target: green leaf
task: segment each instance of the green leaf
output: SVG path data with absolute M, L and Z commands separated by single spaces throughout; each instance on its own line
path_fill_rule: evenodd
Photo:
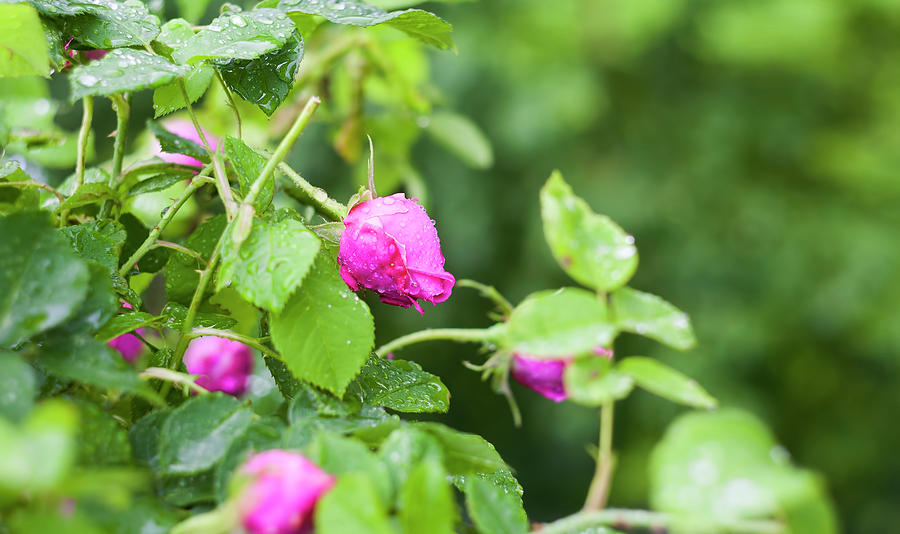
M 160 54 L 170 58 L 175 50 L 184 47 L 186 44 L 195 34 L 191 23 L 181 18 L 176 18 L 166 22 L 161 28 L 153 43 L 153 48 Z
M 550 290 L 533 293 L 514 309 L 509 319 L 505 338 L 507 347 L 515 352 L 532 357 L 556 358 L 590 352 L 596 348 L 609 346 L 615 335 L 615 329 L 608 318 L 605 301 L 588 291 L 576 288 L 564 288 L 556 291 Z
M 450 475 L 462 475 L 482 473 L 491 473 L 509 468 L 491 444 L 478 435 L 456 431 L 438 423 L 413 423 L 414 428 L 423 430 L 437 439 L 444 452 L 444 465 Z
M 181 329 L 188 310 L 187 307 L 177 303 L 169 302 L 164 306 L 160 316 L 156 319 L 162 319 L 162 326 L 175 330 Z M 234 319 L 228 316 L 216 313 L 206 312 L 197 313 L 194 320 L 195 326 L 225 330 L 232 328 L 236 323 Z
M 381 502 L 389 502 L 392 495 L 392 485 L 391 478 L 387 465 L 363 443 L 357 440 L 335 435 L 328 432 L 320 431 L 315 438 L 304 450 L 304 454 L 313 462 L 326 471 L 339 477 L 351 473 L 357 473 L 364 474 L 372 483 L 377 492 Z
M 718 532 L 735 530 L 735 525 L 745 520 L 774 519 L 778 521 L 787 519 L 787 532 L 798 534 L 806 532 L 830 534 L 838 531 L 834 514 L 819 480 L 813 474 L 790 465 L 790 455 L 778 446 L 769 430 L 754 415 L 734 409 L 712 412 L 696 412 L 682 416 L 672 424 L 652 453 L 650 465 L 651 489 L 650 499 L 652 508 L 671 515 L 676 532 Z
M 151 396 L 149 389 L 139 378 L 136 372 L 119 354 L 100 342 L 88 337 L 67 337 L 48 341 L 36 359 L 39 365 L 52 374 L 61 378 L 86 383 L 97 387 L 129 392 L 136 392 Z
M 373 482 L 362 473 L 350 473 L 340 477 L 334 487 L 319 500 L 316 507 L 315 523 L 317 534 L 344 534 L 355 532 L 374 534 L 395 534 L 388 520 L 385 504 L 381 501 Z
M 106 200 L 112 199 L 116 196 L 114 192 L 106 183 L 83 183 L 75 192 L 59 205 L 58 211 L 70 210 L 92 204 L 99 204 Z
M 27 0 L 40 14 L 55 17 L 73 16 L 90 12 L 94 4 L 81 0 Z
M 157 322 L 158 318 L 149 313 L 138 311 L 130 311 L 112 317 L 107 323 L 102 326 L 95 336 L 98 340 L 106 342 L 119 336 L 133 331 L 139 328 L 149 326 Z
M 452 25 L 430 12 L 414 9 L 389 13 L 379 8 L 362 2 L 339 0 L 281 0 L 278 4 L 278 8 L 294 17 L 298 14 L 309 15 L 319 15 L 334 23 L 366 27 L 385 24 L 401 31 L 425 43 L 441 49 L 456 49 L 451 37 Z
M 95 468 L 99 466 L 128 465 L 132 460 L 131 446 L 126 431 L 109 415 L 103 411 L 96 405 L 87 401 L 78 401 L 80 415 L 79 420 L 78 455 L 77 462 L 79 466 Z
M 191 171 L 186 170 L 182 171 L 173 171 L 162 174 L 156 175 L 136 183 L 129 191 L 129 196 L 164 190 L 179 182 L 192 179 L 196 174 Z
M 374 322 L 367 305 L 351 292 L 338 274 L 336 261 L 328 253 L 320 253 L 301 288 L 297 290 L 280 313 L 271 317 L 271 333 L 273 342 L 294 376 L 340 395 L 366 362 L 374 345 Z
M 313 387 L 297 382 L 293 397 L 288 410 L 288 417 L 292 429 L 302 427 L 300 434 L 311 440 L 315 429 L 322 429 L 338 433 L 352 433 L 361 429 L 370 428 L 392 419 L 383 409 L 343 400 L 318 390 Z M 266 361 L 271 367 L 274 362 Z
M 171 412 L 167 410 L 156 410 L 148 413 L 136 422 L 129 431 L 129 441 L 132 447 L 133 455 L 137 462 L 158 471 L 159 461 L 159 452 L 158 448 L 160 433 L 163 424 Z
M 278 49 L 285 45 L 295 30 L 295 26 L 285 14 L 277 10 L 261 8 L 245 12 L 229 11 L 216 18 L 206 27 L 185 43 L 183 47 L 173 51 L 173 58 L 179 63 L 195 63 L 206 59 L 251 60 Z
M 113 316 L 119 307 L 119 300 L 116 294 L 108 271 L 101 265 L 90 262 L 89 267 L 91 277 L 88 291 L 84 300 L 71 318 L 56 328 L 61 332 L 76 334 L 84 332 L 91 333 L 95 332 Z
M 179 83 L 175 82 L 154 89 L 153 98 L 154 118 L 158 118 L 174 111 L 187 107 Z M 205 94 L 214 76 L 214 69 L 207 65 L 201 64 L 192 68 L 184 80 L 185 88 L 192 104 Z
M 509 491 L 480 477 L 467 477 L 463 487 L 466 497 L 466 506 L 468 511 L 479 531 L 483 534 L 524 534 L 530 531 L 530 527 L 522 503 L 521 495 L 514 491 Z
M 162 473 L 183 475 L 199 473 L 214 466 L 223 458 L 229 446 L 245 432 L 253 417 L 253 412 L 233 397 L 218 392 L 191 398 L 173 411 L 161 426 L 159 441 L 159 469 Z
M 88 96 L 103 96 L 152 88 L 162 86 L 190 73 L 189 67 L 174 64 L 162 57 L 142 50 L 126 49 L 114 49 L 102 58 L 74 68 L 70 76 L 71 97 L 72 101 Z
M 406 483 L 399 492 L 399 517 L 402 530 L 407 534 L 453 534 L 456 512 L 453 493 L 451 487 L 447 482 L 447 475 L 438 458 L 429 458 L 422 462 L 415 464 Z
M 610 302 L 611 314 L 616 325 L 619 329 L 652 338 L 679 350 L 686 350 L 693 347 L 696 341 L 688 315 L 678 309 L 658 296 L 638 291 L 628 287 L 624 287 L 610 293 Z
M 434 459 L 443 462 L 443 449 L 439 441 L 431 435 L 423 431 L 408 425 L 404 425 L 392 431 L 380 445 L 379 454 L 390 470 L 396 488 L 404 487 L 414 467 L 427 460 Z
M 375 406 L 382 406 L 396 411 L 410 413 L 446 413 L 449 408 L 450 393 L 439 377 L 424 371 L 417 363 L 403 360 L 389 360 L 373 357 L 362 369 L 359 375 L 348 388 L 348 395 L 357 396 L 363 404 Z
M 304 51 L 302 38 L 296 30 L 284 45 L 279 49 L 251 60 L 233 60 L 218 67 L 226 84 L 246 101 L 254 104 L 268 116 L 271 116 L 278 107 L 287 97 L 294 83 Z
M 251 453 L 282 447 L 282 436 L 285 426 L 281 419 L 274 417 L 258 418 L 251 422 L 244 434 L 230 444 L 222 460 L 215 469 L 215 489 L 218 501 L 223 502 L 227 500 L 229 491 L 229 483 L 235 470 L 248 459 Z
M 478 169 L 487 169 L 493 165 L 493 150 L 490 142 L 478 126 L 468 118 L 451 112 L 437 112 L 428 117 L 428 124 L 425 131 L 468 166 Z
M 198 271 L 206 266 L 190 255 L 178 251 L 170 255 L 166 268 L 166 294 L 169 301 L 185 304 L 189 303 L 197 286 L 199 279 Z M 187 239 L 185 243 L 186 247 L 197 252 L 205 259 L 210 257 L 214 248 L 226 226 L 227 222 L 225 215 L 218 215 L 202 223 Z
M 671 401 L 699 408 L 714 408 L 718 402 L 702 388 L 696 381 L 665 365 L 653 359 L 644 357 L 630 357 L 621 361 L 617 367 L 618 371 L 631 377 L 637 385 L 648 391 Z
M 589 406 L 599 406 L 608 402 L 627 397 L 633 388 L 634 382 L 630 376 L 615 369 L 607 357 L 594 355 L 587 355 L 576 359 L 565 369 L 563 378 L 566 392 L 572 401 Z
M 85 14 L 63 19 L 61 25 L 64 34 L 73 37 L 79 42 L 97 49 L 107 49 L 149 45 L 160 31 L 159 19 L 150 13 L 142 2 L 132 1 L 101 0 L 89 2 L 79 2 L 91 6 L 85 10 Z
M 585 286 L 602 291 L 609 291 L 622 286 L 631 278 L 637 268 L 638 257 L 633 238 L 606 216 L 594 213 L 584 200 L 576 196 L 558 171 L 554 171 L 540 192 L 541 210 L 545 237 L 556 260 L 569 276 Z
M 203 146 L 191 140 L 179 136 L 165 129 L 163 126 L 156 122 L 148 120 L 147 125 L 159 142 L 162 152 L 184 154 L 198 159 L 208 164 L 210 160 L 209 154 Z
M 50 65 L 44 33 L 40 20 L 34 8 L 28 5 L 3 3 L 0 7 L 0 77 L 13 77 L 29 75 L 37 75 L 48 77 L 50 73 Z
M 0 242 L 0 347 L 13 347 L 35 334 L 57 325 L 67 319 L 79 306 L 87 294 L 90 276 L 88 267 L 71 252 L 65 238 L 55 232 L 45 214 L 20 212 L 0 218 L 0 235 L 5 236 Z
M 59 231 L 67 237 L 71 246 L 82 259 L 95 263 L 103 267 L 111 274 L 116 271 L 118 262 L 118 249 L 124 242 L 127 236 L 125 229 L 122 225 L 114 221 L 107 220 L 105 221 L 90 221 L 77 225 L 64 227 Z
M 149 235 L 149 229 L 136 217 L 130 213 L 125 213 L 119 218 L 119 222 L 123 225 L 126 230 L 127 236 L 120 253 L 120 265 L 129 259 L 136 250 L 142 245 Z M 143 273 L 153 273 L 158 271 L 166 265 L 169 257 L 169 249 L 165 248 L 154 248 L 144 255 L 138 263 L 137 269 Z
M 18 355 L 0 350 L 0 392 L 2 392 L 2 402 L 0 402 L 0 418 L 5 418 L 10 421 L 17 422 L 23 420 L 31 410 L 38 392 L 34 370 Z
M 253 183 L 266 165 L 266 159 L 237 138 L 226 136 L 225 141 L 225 152 L 233 166 L 238 177 L 242 194 L 247 195 Z M 273 174 L 262 187 L 259 195 L 254 203 L 254 207 L 258 213 L 264 212 L 271 202 L 274 196 L 275 178 Z
M 273 223 L 263 220 L 256 221 L 248 238 L 237 251 L 227 245 L 223 248 L 220 268 L 217 280 L 217 290 L 230 285 L 243 297 L 254 304 L 271 312 L 278 313 L 286 304 L 290 296 L 301 283 L 315 260 L 320 244 L 318 238 L 299 222 L 292 219 L 286 219 L 279 223 Z

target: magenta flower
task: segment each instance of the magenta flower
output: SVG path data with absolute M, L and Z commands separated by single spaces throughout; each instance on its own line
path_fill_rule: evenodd
M 83 50 L 82 53 L 87 60 L 93 60 L 102 58 L 109 52 L 104 49 L 94 49 L 92 50 Z M 70 39 L 64 46 L 64 49 L 67 53 L 68 57 L 73 58 L 77 55 L 77 50 L 69 50 L 69 47 L 74 39 Z M 67 60 L 62 67 L 63 71 L 73 64 Z
M 315 505 L 318 499 L 334 485 L 335 478 L 298 453 L 275 449 L 256 454 L 240 468 L 240 473 L 253 478 L 243 494 L 240 505 L 240 513 L 243 526 L 251 534 L 299 534 L 310 530 Z
M 172 119 L 163 124 L 163 127 L 170 132 L 178 136 L 195 142 L 202 145 L 202 141 L 196 129 L 190 120 L 182 119 Z M 180 153 L 170 153 L 162 152 L 157 142 L 156 148 L 158 157 L 164 161 L 181 165 L 197 167 L 203 167 L 204 163 L 196 158 Z M 219 141 L 218 137 L 210 133 L 204 129 L 203 133 L 212 150 L 217 150 Z
M 236 396 L 241 395 L 246 389 L 249 375 L 253 372 L 253 356 L 250 348 L 240 342 L 214 336 L 206 336 L 192 340 L 185 353 L 183 360 L 188 372 L 192 374 L 199 375 L 194 382 L 210 391 L 219 391 Z
M 126 333 L 115 338 L 107 342 L 107 345 L 119 352 L 126 361 L 133 362 L 140 354 L 143 348 L 143 342 L 136 336 L 130 333 Z M 122 307 L 132 310 L 132 306 L 126 302 L 122 302 Z M 135 332 L 140 335 L 143 335 L 143 328 L 138 328 Z
M 564 386 L 563 376 L 566 368 L 573 360 L 572 356 L 556 359 L 540 359 L 518 354 L 514 354 L 511 372 L 513 378 L 523 385 L 535 391 L 545 397 L 555 402 L 562 402 L 568 396 Z M 614 355 L 612 350 L 602 347 L 598 347 L 593 350 L 596 355 L 610 358 Z
M 379 294 L 382 302 L 407 308 L 413 305 L 420 314 L 425 315 L 417 299 L 437 304 L 448 299 L 455 282 L 453 275 L 444 270 L 444 259 L 436 229 L 423 207 L 413 199 L 406 199 L 402 192 L 386 197 L 379 197 L 355 205 L 343 221 L 345 229 L 341 237 L 337 260 L 340 265 L 340 275 L 350 288 L 355 291 L 363 287 Z

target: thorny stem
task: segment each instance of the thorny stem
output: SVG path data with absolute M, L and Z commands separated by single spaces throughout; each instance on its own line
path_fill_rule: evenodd
M 586 532 L 595 527 L 608 526 L 622 530 L 640 529 L 660 533 L 667 532 L 678 523 L 678 518 L 669 514 L 642 510 L 620 509 L 608 509 L 603 511 L 581 512 L 541 526 L 533 531 L 542 534 L 564 534 L 572 532 Z M 696 524 L 696 518 L 691 518 L 694 532 L 709 534 L 781 534 L 785 532 L 784 524 L 773 520 L 738 520 L 725 522 L 711 521 L 702 525 Z
M 190 338 L 193 327 L 193 323 L 200 303 L 219 260 L 220 254 L 225 238 L 228 232 L 223 232 L 216 244 L 212 252 L 205 269 L 201 272 L 198 284 L 192 297 L 189 307 L 182 325 L 181 336 L 176 347 L 174 361 L 177 362 L 181 360 Z
M 51 186 L 39 182 L 31 181 L 16 181 L 14 182 L 0 182 L 0 187 L 36 187 L 47 190 L 56 196 L 61 203 L 65 201 L 65 197 L 61 193 Z
M 120 267 L 119 274 L 124 277 L 142 257 L 150 250 L 151 250 L 161 234 L 172 220 L 177 212 L 187 201 L 197 189 L 212 181 L 206 177 L 211 169 L 211 167 L 207 165 L 198 176 L 194 178 L 184 191 L 179 199 L 170 207 L 165 212 L 159 223 L 156 224 L 145 240 L 126 262 Z
M 228 339 L 240 342 L 246 345 L 256 349 L 266 355 L 281 359 L 279 354 L 263 344 L 260 339 L 246 336 L 230 331 L 211 328 L 195 328 L 187 335 L 191 339 L 206 336 L 214 336 Z
M 218 153 L 212 150 L 207 140 L 206 136 L 193 111 L 192 105 L 183 80 L 179 80 L 179 87 L 185 100 L 186 108 L 201 141 L 210 156 L 216 181 L 216 185 L 219 196 L 225 208 L 228 220 L 233 220 L 237 207 L 233 197 L 230 185 L 224 169 L 224 165 Z
M 384 357 L 390 353 L 406 346 L 426 341 L 439 340 L 447 340 L 461 342 L 479 342 L 483 343 L 492 341 L 498 337 L 499 333 L 498 328 L 506 325 L 500 324 L 489 328 L 479 329 L 444 328 L 423 330 L 399 337 L 377 349 L 374 354 L 378 357 Z
M 601 418 L 598 455 L 595 471 L 582 512 L 591 512 L 601 510 L 606 506 L 614 465 L 614 461 L 612 453 L 612 445 L 614 404 L 611 400 L 601 406 L 600 414 Z
M 334 221 L 340 221 L 347 215 L 347 208 L 339 202 L 329 197 L 326 191 L 311 184 L 284 162 L 279 164 L 279 168 L 292 182 L 296 187 L 308 197 L 307 201 L 313 205 L 315 209 L 328 219 Z
M 242 123 L 241 118 L 231 91 L 226 84 L 219 70 L 218 69 L 214 69 L 216 77 L 222 88 L 228 100 L 228 104 L 233 113 L 236 124 L 237 132 L 237 138 L 242 140 Z
M 500 309 L 504 316 L 508 316 L 512 313 L 513 307 L 511 303 L 506 298 L 502 296 L 496 288 L 470 279 L 463 279 L 455 281 L 458 287 L 466 287 L 475 289 L 484 297 L 493 301 Z
M 111 95 L 110 97 L 117 116 L 117 126 L 115 135 L 113 161 L 111 173 L 108 184 L 111 189 L 115 189 L 118 185 L 122 169 L 122 164 L 125 153 L 125 143 L 127 139 L 127 132 L 130 116 L 130 95 L 127 93 L 123 95 Z M 112 206 L 111 200 L 105 200 L 101 206 L 98 218 L 104 218 L 109 216 Z

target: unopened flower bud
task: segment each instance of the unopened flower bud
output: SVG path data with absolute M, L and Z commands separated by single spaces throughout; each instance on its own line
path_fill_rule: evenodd
M 219 391 L 236 396 L 241 395 L 246 389 L 249 375 L 253 372 L 253 357 L 251 349 L 242 343 L 229 339 L 213 336 L 206 336 L 192 340 L 185 353 L 183 360 L 188 372 L 198 376 L 195 381 L 199 385 L 210 391 Z
M 300 534 L 310 530 L 315 506 L 318 499 L 334 485 L 336 479 L 299 453 L 275 449 L 256 454 L 240 468 L 240 474 L 252 478 L 241 497 L 240 514 L 243 527 L 251 534 Z
M 423 207 L 413 199 L 406 199 L 402 192 L 386 197 L 379 197 L 355 205 L 344 220 L 345 229 L 341 236 L 338 258 L 341 277 L 354 292 L 362 287 L 378 293 L 382 302 L 407 308 L 413 305 L 420 314 L 424 314 L 418 299 L 434 304 L 448 300 L 455 282 L 453 275 L 443 269 L 445 260 L 440 248 L 440 243 L 434 223 L 428 216 Z
M 516 353 L 513 357 L 511 373 L 515 380 L 545 397 L 556 402 L 561 402 L 567 398 L 563 377 L 566 369 L 573 360 L 572 356 L 555 359 L 541 359 Z M 596 347 L 593 352 L 598 356 L 612 358 L 613 351 L 604 347 Z

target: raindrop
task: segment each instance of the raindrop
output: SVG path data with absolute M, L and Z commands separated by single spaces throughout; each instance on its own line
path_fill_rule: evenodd
M 83 74 L 78 78 L 78 82 L 82 85 L 88 87 L 92 87 L 96 85 L 100 81 L 99 78 L 89 74 Z

